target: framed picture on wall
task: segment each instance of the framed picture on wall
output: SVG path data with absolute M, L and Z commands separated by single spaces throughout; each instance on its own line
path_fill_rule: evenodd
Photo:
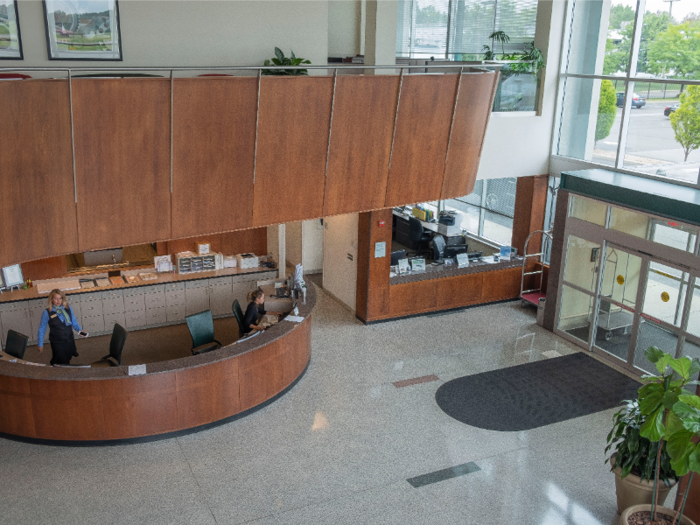
M 118 4 L 116 0 L 43 0 L 44 7 L 48 55 L 50 60 L 62 60 L 121 61 L 122 57 Z
M 20 33 L 19 20 L 17 9 L 17 2 L 14 0 L 0 0 L 0 60 L 22 60 L 23 58 Z

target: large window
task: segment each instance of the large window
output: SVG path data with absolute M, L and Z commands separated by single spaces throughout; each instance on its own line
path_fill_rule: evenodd
M 534 41 L 537 9 L 537 0 L 399 0 L 397 35 L 397 56 L 408 58 L 443 58 L 451 60 L 482 60 L 483 46 L 487 45 L 499 53 L 506 53 L 524 50 L 525 44 Z M 510 42 L 503 47 L 487 37 L 497 31 L 504 31 L 510 38 Z
M 596 165 L 663 178 L 671 182 L 699 185 L 700 171 L 700 15 L 693 13 L 695 2 L 670 2 L 662 0 L 570 0 L 560 83 L 561 111 L 553 149 L 555 155 L 577 159 Z
M 446 200 L 443 207 L 448 210 L 454 209 L 461 212 L 462 222 L 461 227 L 472 234 L 501 245 L 511 245 L 515 200 L 516 178 L 504 178 L 502 179 L 478 180 L 472 193 L 461 198 Z

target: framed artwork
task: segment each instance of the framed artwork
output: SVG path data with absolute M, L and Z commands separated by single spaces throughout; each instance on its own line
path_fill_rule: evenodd
M 14 0 L 0 0 L 0 60 L 22 60 L 23 58 L 20 33 L 19 20 L 17 9 L 17 2 Z
M 49 59 L 54 60 L 122 61 L 122 55 L 118 5 L 116 0 L 43 0 L 47 38 L 47 47 Z

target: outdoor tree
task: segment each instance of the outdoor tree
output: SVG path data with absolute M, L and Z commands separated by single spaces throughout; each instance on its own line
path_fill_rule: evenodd
M 687 161 L 689 154 L 694 150 L 700 148 L 700 86 L 688 86 L 687 91 L 680 95 L 680 107 L 674 112 L 670 116 L 671 125 L 674 131 L 676 141 L 682 146 L 685 154 L 684 162 Z
M 601 140 L 609 135 L 616 116 L 616 93 L 613 84 L 610 80 L 602 80 L 601 85 L 596 128 L 595 133 L 595 141 Z
M 657 38 L 652 41 L 649 47 L 647 56 L 649 65 L 649 72 L 659 76 L 669 75 L 676 78 L 689 79 L 700 79 L 700 21 L 689 21 L 676 25 L 672 25 L 666 30 L 658 34 Z
M 648 55 L 650 48 L 660 34 L 667 29 L 674 20 L 665 12 L 654 13 L 647 11 L 644 17 L 637 67 L 637 72 L 651 73 Z M 634 24 L 631 23 L 619 31 L 621 38 L 620 42 L 616 44 L 609 37 L 606 43 L 604 70 L 604 74 L 613 74 L 619 71 L 625 71 L 628 65 L 632 41 L 634 33 Z
M 634 21 L 635 12 L 633 8 L 629 6 L 619 5 L 614 5 L 610 7 L 609 24 L 610 29 L 620 29 L 622 21 Z

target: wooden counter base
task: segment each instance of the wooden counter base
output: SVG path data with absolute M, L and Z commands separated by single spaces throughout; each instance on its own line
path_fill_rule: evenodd
M 56 445 L 96 445 L 159 439 L 203 429 L 244 416 L 272 402 L 293 387 L 307 369 L 311 352 L 311 315 L 316 299 L 314 288 L 309 287 L 306 305 L 299 305 L 299 315 L 305 318 L 300 324 L 284 321 L 252 339 L 201 355 L 149 365 L 149 373 L 141 376 L 126 376 L 124 367 L 105 369 L 72 369 L 28 366 L 16 363 L 0 362 L 0 436 L 19 440 Z

